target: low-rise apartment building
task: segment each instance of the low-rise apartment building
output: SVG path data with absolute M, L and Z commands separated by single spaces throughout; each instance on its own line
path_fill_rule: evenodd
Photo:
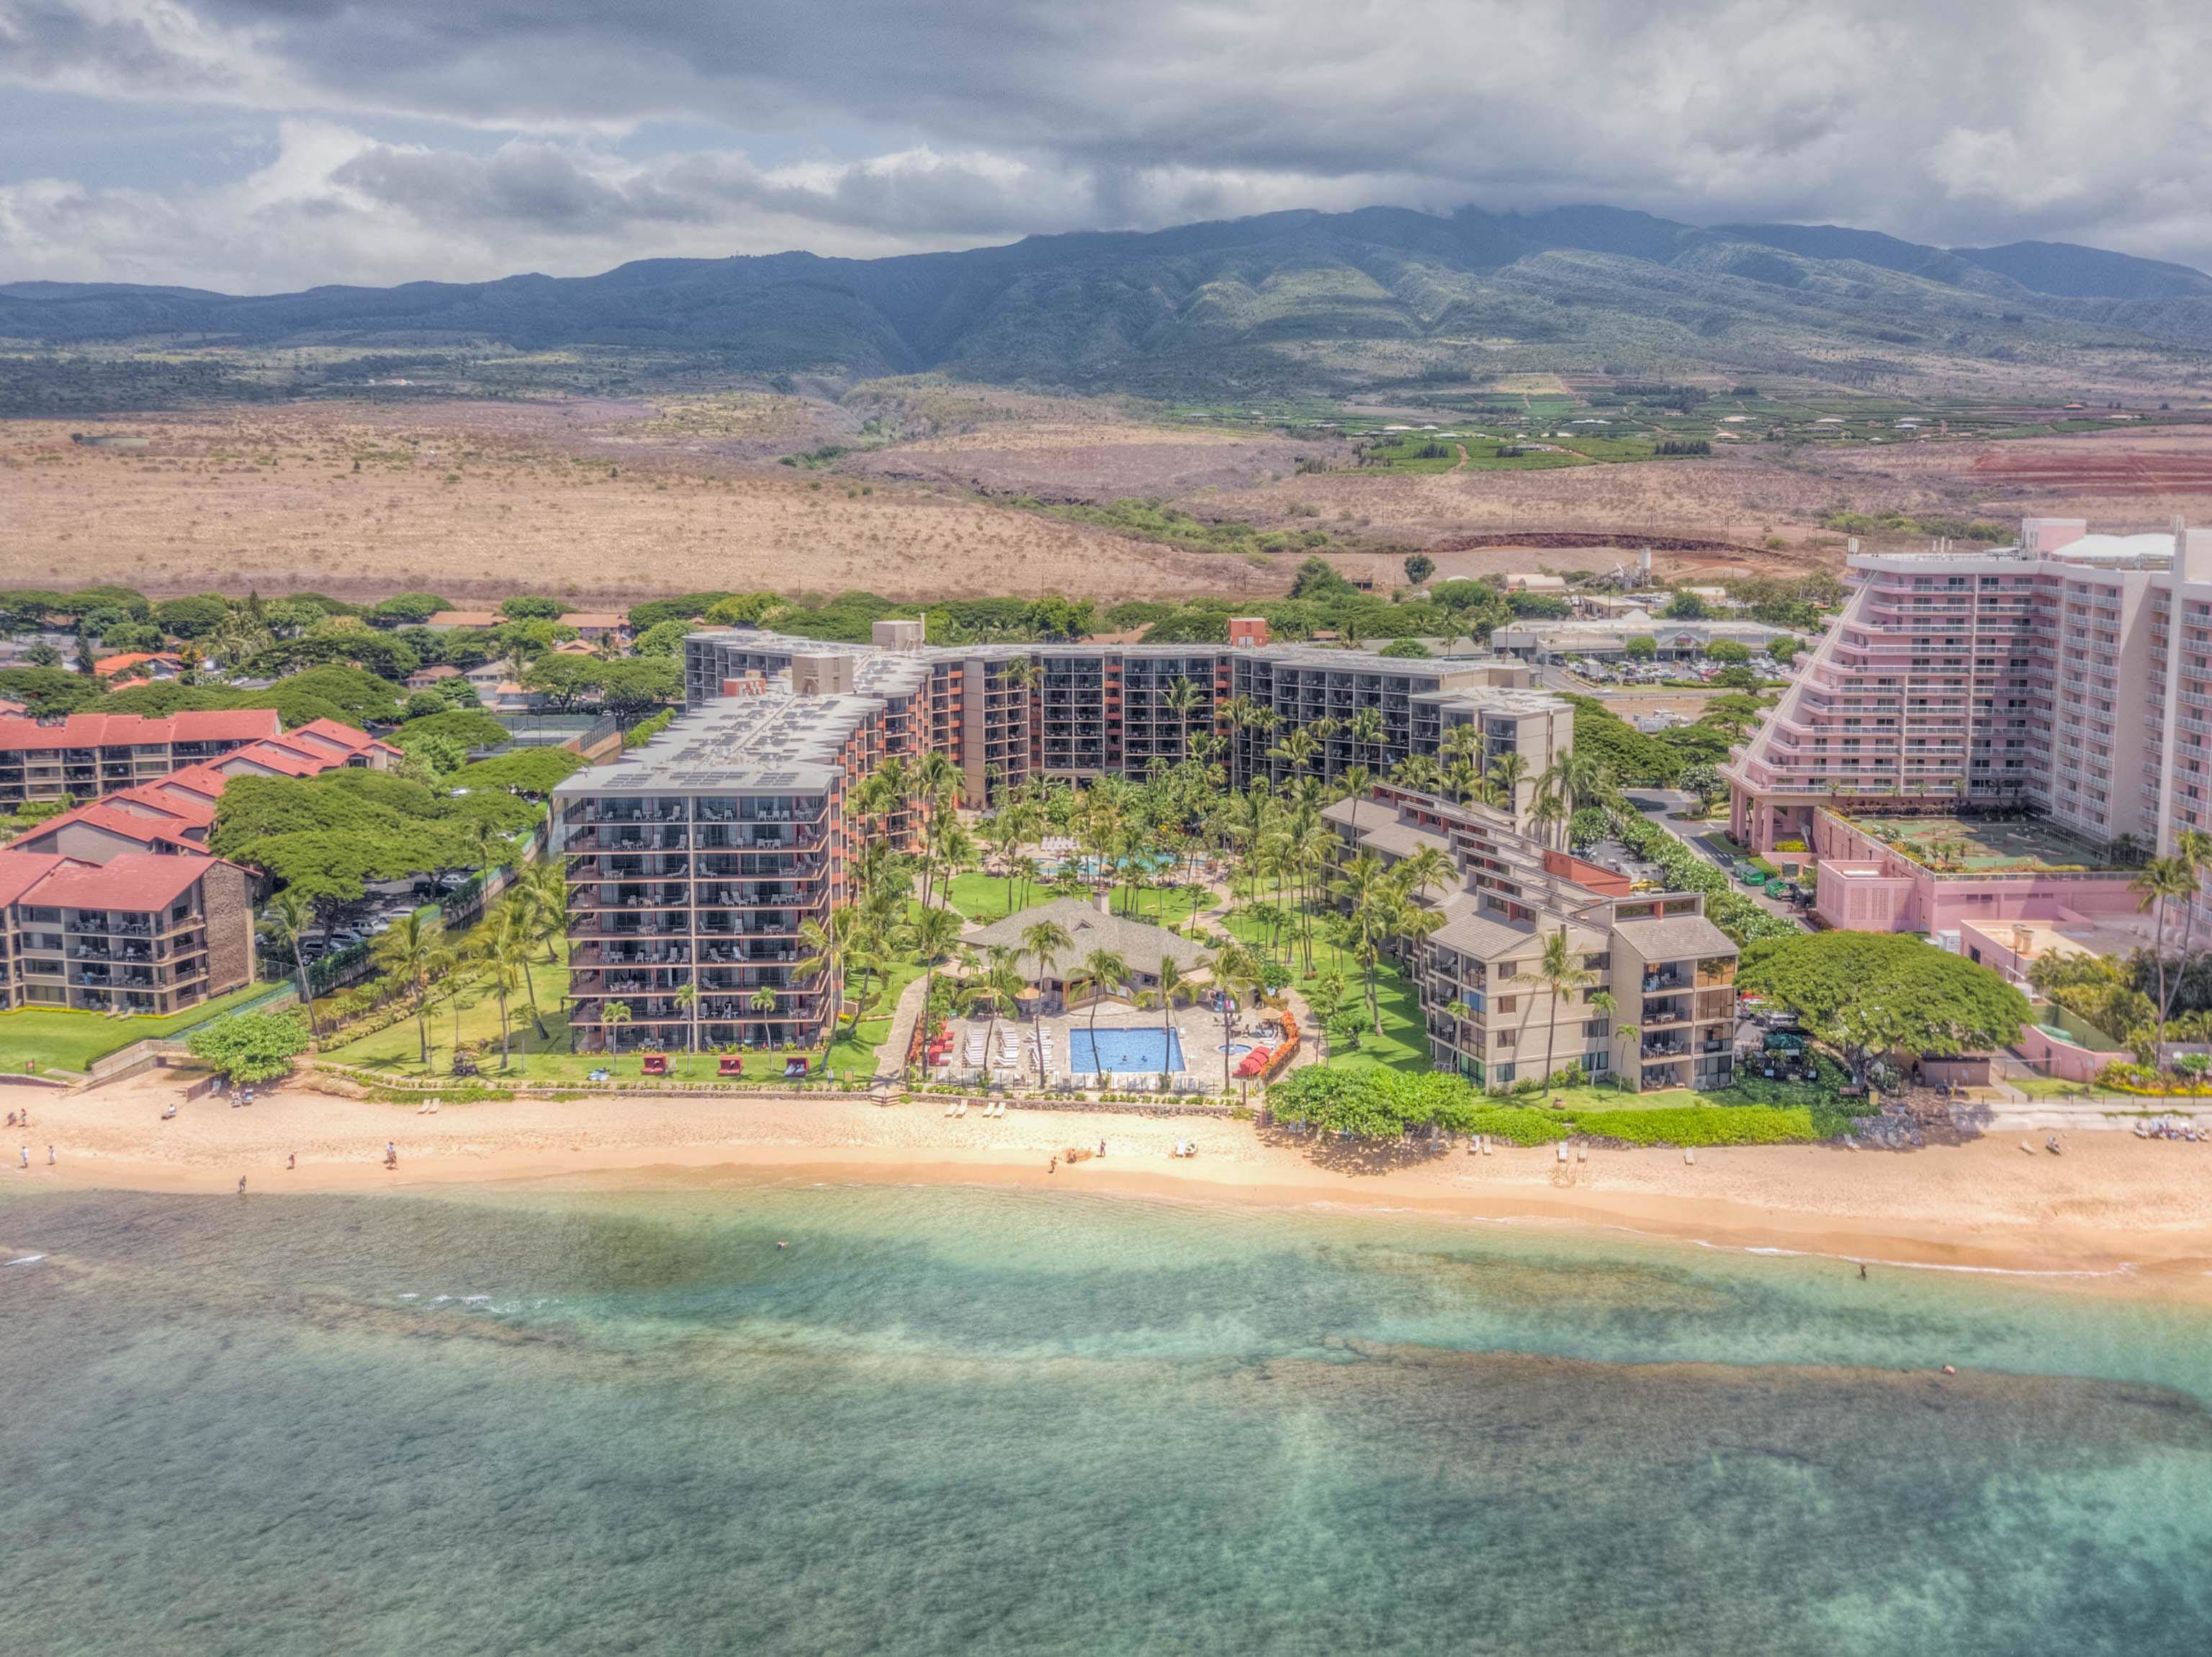
M 80 1010 L 161 1014 L 177 1012 L 252 982 L 255 967 L 251 872 L 203 853 L 118 855 L 100 864 L 70 856 L 9 849 L 0 852 L 0 1006 L 70 1008 Z
M 0 717 L 0 810 L 70 795 L 83 801 L 120 791 L 282 734 L 281 720 L 272 709 L 181 712 L 160 718 L 117 714 L 72 714 L 61 718 Z
M 1703 894 L 1635 892 L 1628 878 L 1543 844 L 1516 831 L 1504 813 L 1382 784 L 1364 797 L 1336 801 L 1323 813 L 1345 841 L 1346 856 L 1364 850 L 1393 864 L 1431 847 L 1451 860 L 1455 882 L 1419 895 L 1442 915 L 1442 925 L 1413 947 L 1408 964 L 1431 1045 L 1432 1062 L 1484 1086 L 1505 1085 L 1571 1066 L 1642 1092 L 1670 1087 L 1723 1088 L 1733 1081 L 1737 947 L 1705 915 Z M 1548 939 L 1564 935 L 1580 983 L 1554 987 L 1536 975 Z M 1593 999 L 1608 994 L 1613 1008 Z

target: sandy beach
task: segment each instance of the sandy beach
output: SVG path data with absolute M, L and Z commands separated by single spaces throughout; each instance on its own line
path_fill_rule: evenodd
M 750 1179 L 925 1181 L 1082 1189 L 1159 1198 L 1304 1205 L 1626 1229 L 1729 1248 L 1788 1250 L 1920 1266 L 2051 1274 L 2052 1282 L 2157 1287 L 2158 1293 L 2212 1300 L 2212 1147 L 2142 1141 L 2116 1132 L 2067 1135 L 2065 1154 L 2023 1154 L 2016 1135 L 1902 1154 L 1799 1146 L 1700 1150 L 1691 1165 L 1678 1150 L 1598 1150 L 1562 1165 L 1553 1148 L 1344 1155 L 1224 1118 L 1017 1109 L 1000 1119 L 945 1119 L 941 1106 L 831 1097 L 667 1099 L 615 1097 L 442 1106 L 436 1114 L 291 1086 L 244 1109 L 215 1098 L 179 1104 L 181 1084 L 158 1073 L 86 1093 L 9 1096 L 8 1108 L 28 1108 L 33 1125 L 9 1136 L 0 1174 L 15 1190 L 48 1185 L 188 1191 L 252 1191 L 416 1190 L 429 1185 L 528 1180 L 627 1187 Z M 1104 1141 L 1107 1155 L 1048 1171 L 1054 1154 Z M 1178 1137 L 1199 1143 L 1194 1159 L 1169 1155 Z M 382 1167 L 386 1142 L 398 1146 L 397 1170 Z

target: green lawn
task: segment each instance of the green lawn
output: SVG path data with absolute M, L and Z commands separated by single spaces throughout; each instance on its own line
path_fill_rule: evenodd
M 1004 877 L 970 872 L 954 876 L 949 892 L 951 905 L 971 921 L 987 924 L 1008 915 L 1008 881 Z M 1141 887 L 1137 893 L 1139 917 L 1155 923 L 1181 925 L 1188 921 L 1194 904 L 1194 888 L 1180 885 L 1164 888 Z M 1049 886 L 1040 882 L 1025 885 L 1018 880 L 1013 882 L 1014 910 L 1028 909 L 1054 900 L 1054 894 Z M 1211 895 L 1200 891 L 1196 893 L 1196 905 L 1201 911 L 1212 903 Z M 1115 894 L 1116 913 L 1121 912 L 1128 895 L 1125 888 Z
M 25 1065 L 81 1071 L 93 1061 L 139 1040 L 169 1037 L 272 989 L 272 984 L 256 984 L 172 1015 L 111 1018 L 94 1012 L 29 1008 L 0 1015 L 0 1059 L 11 1069 L 21 1069 Z
M 499 1002 L 488 985 L 480 980 L 468 982 L 453 1000 L 434 1003 L 427 1015 L 431 1057 L 422 1063 L 416 1023 L 413 1017 L 321 1053 L 333 1063 L 411 1078 L 450 1076 L 457 1022 L 459 1045 L 473 1048 L 487 1078 L 580 1082 L 594 1069 L 609 1069 L 617 1081 L 642 1078 L 641 1056 L 573 1052 L 563 1005 L 568 978 L 564 962 L 534 961 L 531 970 L 546 1032 L 541 1039 L 532 1022 L 528 998 L 517 992 L 508 996 L 510 1068 L 500 1069 Z M 843 1036 L 827 1051 L 827 1068 L 839 1075 L 849 1070 L 864 1078 L 876 1074 L 875 1047 L 887 1039 L 898 995 L 922 970 L 915 962 L 893 962 L 884 987 L 854 1035 Z M 704 1084 L 738 1087 L 781 1084 L 785 1058 L 805 1056 L 816 1074 L 823 1069 L 824 1054 L 817 1049 L 801 1055 L 763 1051 L 745 1054 L 747 1075 L 740 1079 L 719 1077 L 715 1054 L 669 1053 L 673 1077 Z
M 1360 1019 L 1358 1046 L 1332 1039 L 1328 1065 L 1335 1069 L 1386 1068 L 1401 1070 L 1426 1070 L 1431 1065 L 1431 1050 L 1414 988 L 1388 962 L 1378 965 L 1376 997 L 1383 1033 L 1378 1039 L 1365 1017 L 1364 975 L 1351 955 L 1316 935 L 1313 944 L 1316 974 L 1334 966 L 1347 985 L 1346 1009 L 1357 1001 Z M 1267 935 L 1264 923 L 1241 911 L 1228 917 L 1227 928 L 1235 936 L 1257 947 Z M 1303 992 L 1313 978 L 1302 972 L 1296 986 Z M 1303 968 L 1304 954 L 1299 950 L 1291 962 L 1294 968 Z

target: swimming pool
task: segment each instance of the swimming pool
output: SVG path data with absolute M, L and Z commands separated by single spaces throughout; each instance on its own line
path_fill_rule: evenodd
M 1070 1070 L 1075 1074 L 1100 1073 L 1155 1074 L 1180 1071 L 1185 1069 L 1180 1043 L 1174 1032 L 1157 1026 L 1100 1027 L 1096 1033 L 1096 1050 L 1091 1030 L 1079 1026 L 1069 1033 Z

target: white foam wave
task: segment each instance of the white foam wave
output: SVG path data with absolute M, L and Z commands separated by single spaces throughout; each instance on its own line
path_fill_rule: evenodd
M 41 1253 L 27 1255 L 8 1260 L 3 1264 L 8 1266 L 25 1265 L 40 1262 L 45 1260 L 47 1257 Z

